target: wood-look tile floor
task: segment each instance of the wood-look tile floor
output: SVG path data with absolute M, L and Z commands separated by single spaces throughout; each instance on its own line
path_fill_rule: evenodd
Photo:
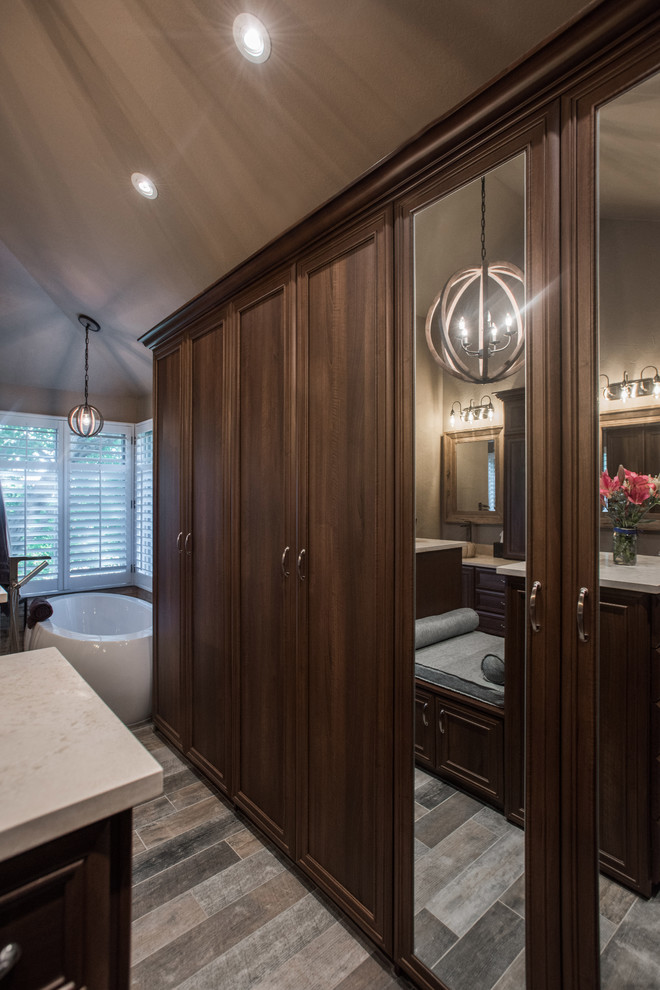
M 264 840 L 232 806 L 202 779 L 189 764 L 157 735 L 150 724 L 136 728 L 134 733 L 164 767 L 163 795 L 134 809 L 132 954 L 131 985 L 134 990 L 249 990 L 391 990 L 411 987 L 404 979 L 396 979 L 388 965 L 323 896 L 277 849 Z
M 415 773 L 415 954 L 453 990 L 525 990 L 524 937 L 524 833 L 500 814 L 417 767 Z M 660 984 L 660 897 L 644 900 L 608 878 L 600 877 L 601 990 L 658 990 Z

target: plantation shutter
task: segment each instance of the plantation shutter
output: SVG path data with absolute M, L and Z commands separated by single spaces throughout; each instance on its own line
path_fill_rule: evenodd
M 59 532 L 60 501 L 59 496 L 59 458 L 61 438 L 58 427 L 37 426 L 30 423 L 0 423 L 0 482 L 4 499 L 12 556 L 50 555 L 51 560 L 47 568 L 31 583 L 31 589 L 50 589 L 57 586 L 60 547 Z M 21 577 L 35 563 L 29 563 L 18 570 Z
M 94 578 L 94 584 L 124 583 L 130 570 L 130 499 L 132 474 L 130 459 L 130 438 L 126 433 L 108 432 L 103 432 L 92 438 L 82 438 L 72 434 L 69 438 L 68 479 L 68 573 L 71 586 L 76 585 L 76 579 Z
M 135 495 L 134 548 L 134 558 L 137 583 L 143 586 L 151 587 L 153 572 L 152 534 L 153 528 L 153 430 L 150 424 L 148 428 L 142 428 L 142 423 L 136 430 L 135 469 L 134 491 Z

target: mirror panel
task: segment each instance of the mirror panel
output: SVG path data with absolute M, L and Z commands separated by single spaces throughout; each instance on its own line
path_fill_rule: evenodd
M 655 382 L 660 364 L 660 334 L 656 328 L 660 302 L 660 282 L 657 275 L 660 254 L 660 76 L 655 76 L 616 97 L 598 111 L 598 318 L 600 389 L 601 467 L 608 475 L 601 479 L 600 547 L 599 754 L 601 988 L 660 986 L 660 949 L 656 887 L 660 877 L 660 836 L 658 832 L 660 737 L 657 724 L 660 684 L 657 653 L 660 580 L 660 510 L 646 511 L 653 501 L 646 483 L 637 481 L 637 492 L 625 481 L 631 497 L 618 488 L 618 467 L 652 478 L 660 474 L 660 380 Z
M 515 441 L 525 447 L 525 371 L 524 364 L 484 397 L 485 383 L 463 381 L 435 360 L 425 338 L 431 310 L 436 320 L 444 288 L 461 269 L 480 264 L 481 175 L 459 188 L 422 206 L 414 214 L 414 312 L 416 332 L 415 395 L 417 582 L 415 677 L 416 724 L 414 866 L 414 953 L 429 973 L 450 988 L 522 990 L 525 985 L 524 767 L 525 563 L 501 560 L 502 532 L 507 497 L 518 505 L 524 543 L 525 469 L 506 472 L 507 424 L 517 423 Z M 507 262 L 524 271 L 526 252 L 525 154 L 521 154 L 485 172 L 487 262 Z M 517 568 L 511 582 L 497 568 L 507 565 Z M 472 312 L 466 323 L 477 328 L 480 319 Z

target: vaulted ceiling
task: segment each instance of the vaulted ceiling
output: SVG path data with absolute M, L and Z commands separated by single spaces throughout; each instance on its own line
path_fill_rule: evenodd
M 137 340 L 138 336 L 329 198 L 526 53 L 587 5 L 579 0 L 310 0 L 159 0 L 13 0 L 3 5 L 0 35 L 0 382 L 43 388 L 80 389 L 82 373 L 82 333 L 76 314 L 89 313 L 103 328 L 90 344 L 90 376 L 95 394 L 142 396 L 151 390 L 151 356 Z M 233 43 L 232 21 L 243 9 L 259 16 L 271 32 L 272 54 L 262 65 L 244 60 Z M 153 202 L 137 196 L 129 177 L 138 170 L 156 181 L 160 195 Z

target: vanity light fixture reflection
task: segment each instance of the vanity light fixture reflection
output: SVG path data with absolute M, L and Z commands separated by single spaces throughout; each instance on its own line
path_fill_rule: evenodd
M 492 421 L 494 417 L 494 409 L 491 397 L 490 395 L 484 395 L 478 404 L 474 399 L 470 399 L 469 406 L 462 408 L 459 400 L 455 400 L 452 404 L 449 419 L 450 425 L 453 429 L 456 423 L 457 415 L 454 407 L 458 405 L 458 418 L 462 423 L 471 424 L 480 420 L 487 420 Z
M 602 394 L 605 401 L 612 401 L 617 400 L 625 402 L 631 399 L 642 398 L 653 396 L 656 400 L 660 400 L 660 375 L 656 366 L 648 365 L 643 368 L 639 378 L 635 379 L 630 379 L 627 372 L 623 371 L 623 377 L 621 381 L 610 383 L 609 378 L 606 374 L 601 374 L 601 378 L 605 379 L 606 384 L 602 389 Z M 654 376 L 645 376 L 645 372 L 650 369 L 654 371 Z

